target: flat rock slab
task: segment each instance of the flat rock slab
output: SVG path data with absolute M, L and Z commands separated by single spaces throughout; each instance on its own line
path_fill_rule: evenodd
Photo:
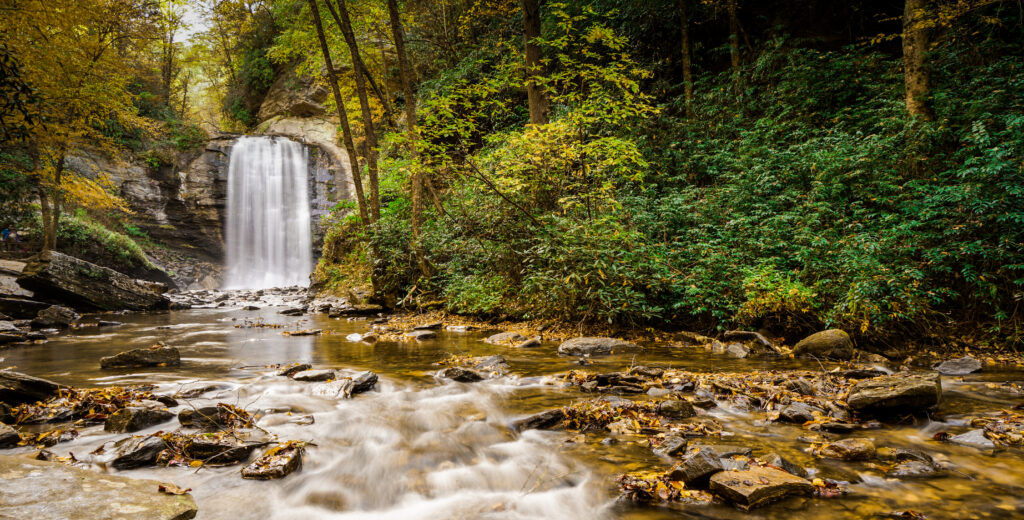
M 484 342 L 495 345 L 511 345 L 518 344 L 526 340 L 526 337 L 514 332 L 502 332 L 490 336 L 484 339 Z
M 119 368 L 130 368 L 160 366 L 175 366 L 180 365 L 180 353 L 176 347 L 157 346 L 148 348 L 137 349 L 102 358 L 100 362 L 102 369 Z
M 847 402 L 850 408 L 861 413 L 884 415 L 904 413 L 920 413 L 937 404 L 941 397 L 941 384 L 938 372 L 928 374 L 901 374 L 870 379 L 862 381 L 851 388 Z
M 44 400 L 57 394 L 59 390 L 67 387 L 51 381 L 8 370 L 0 370 L 0 402 L 10 405 L 24 404 Z
M 336 379 L 336 373 L 332 370 L 327 369 L 325 370 L 307 370 L 296 373 L 291 377 L 297 381 L 316 382 L 332 380 Z
M 0 497 L 0 518 L 86 520 L 185 520 L 195 518 L 197 507 L 190 494 L 172 495 L 158 492 L 160 482 L 99 473 L 61 463 L 40 461 L 20 457 L 0 456 L 0 486 L 4 490 Z
M 33 291 L 37 299 L 55 301 L 72 307 L 93 310 L 142 310 L 167 309 L 171 301 L 163 293 L 167 288 L 164 284 L 134 279 L 114 270 L 54 251 L 48 251 L 37 256 L 27 264 L 17 282 L 23 288 Z
M 643 349 L 639 346 L 630 342 L 618 339 L 601 337 L 578 337 L 566 341 L 561 344 L 558 349 L 558 354 L 579 356 L 584 355 L 607 355 L 615 353 L 620 353 L 637 352 Z
M 778 469 L 767 467 L 756 467 L 747 470 L 739 471 L 725 471 L 717 473 L 711 477 L 710 482 L 711 491 L 725 498 L 741 509 L 753 509 L 790 496 L 809 495 L 813 492 L 813 485 L 806 480 Z

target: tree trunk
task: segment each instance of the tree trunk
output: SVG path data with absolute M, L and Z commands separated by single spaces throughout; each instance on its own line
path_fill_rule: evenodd
M 384 110 L 386 120 L 388 125 L 392 125 L 394 120 L 394 116 L 388 99 L 385 90 L 378 86 L 369 70 L 359 56 L 360 62 L 363 63 L 362 74 L 365 79 L 368 83 L 370 88 L 381 103 Z M 325 4 L 329 12 L 343 34 L 345 33 L 344 25 L 337 11 L 333 6 L 330 1 L 326 1 Z M 354 67 L 357 72 L 361 67 Z
M 43 220 L 43 251 L 56 250 L 56 234 L 58 229 L 63 199 L 61 184 L 65 158 L 65 148 L 61 147 L 55 167 L 52 200 L 47 193 L 45 185 L 40 189 L 41 209 Z
M 926 54 L 930 45 L 928 30 L 920 25 L 926 13 L 926 0 L 905 0 L 903 23 L 902 45 L 904 62 L 904 70 L 906 105 L 907 112 L 912 117 L 919 117 L 927 121 L 932 121 L 934 117 L 929 98 L 930 84 L 930 76 L 926 61 Z
M 399 63 L 403 93 L 405 100 L 406 124 L 406 131 L 411 156 L 414 160 L 413 170 L 410 180 L 411 204 L 411 223 L 412 245 L 422 276 L 429 277 L 432 271 L 422 246 L 421 237 L 423 214 L 423 174 L 420 163 L 416 160 L 418 156 L 416 126 L 417 122 L 416 107 L 416 101 L 413 93 L 411 68 L 405 46 L 404 33 L 399 14 L 396 0 L 387 0 L 391 27 Z
M 182 100 L 180 114 L 180 118 L 183 123 L 185 119 L 185 115 L 187 107 L 187 102 L 189 81 L 191 77 L 191 74 L 186 74 L 183 85 Z
M 679 0 L 679 7 L 681 19 L 682 66 L 683 70 L 684 90 L 684 95 L 687 117 L 693 117 L 692 103 L 693 99 L 693 84 L 691 54 L 691 47 L 688 26 L 687 0 Z
M 365 148 L 370 186 L 369 207 L 372 222 L 379 220 L 380 214 L 379 189 L 377 155 L 377 140 L 372 115 L 368 101 L 367 90 L 365 78 L 366 68 L 361 58 L 348 13 L 344 0 L 337 0 L 337 4 L 344 37 L 349 48 L 354 68 L 354 76 L 357 93 L 360 103 L 365 132 L 366 144 Z
M 524 38 L 527 73 L 527 89 L 530 117 L 530 123 L 535 124 L 543 124 L 547 122 L 548 102 L 544 93 L 535 80 L 541 70 L 541 50 L 535 41 L 540 35 L 541 24 L 539 2 L 538 0 L 523 0 L 522 4 L 524 16 Z
M 739 39 L 739 24 L 737 16 L 737 0 L 728 0 L 727 6 L 729 21 L 729 45 L 730 49 L 731 65 L 735 72 L 740 66 Z
M 349 158 L 352 177 L 356 195 L 357 203 L 362 225 L 365 226 L 369 221 L 363 189 L 357 151 L 355 145 L 343 98 L 341 97 L 335 72 L 331 59 L 329 49 L 327 45 L 316 0 L 307 0 L 310 8 L 320 45 L 328 78 L 336 105 L 338 116 L 341 123 L 345 148 Z M 336 183 L 340 187 L 342 183 Z
M 171 83 L 173 75 L 173 54 L 174 34 L 173 30 L 169 29 L 164 39 L 163 51 L 162 76 L 162 92 L 164 104 L 171 107 Z

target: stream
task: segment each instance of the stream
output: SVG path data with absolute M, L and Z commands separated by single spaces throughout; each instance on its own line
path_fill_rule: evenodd
M 278 481 L 242 480 L 238 467 L 150 468 L 119 472 L 191 488 L 202 519 L 536 519 L 666 519 L 671 518 L 852 519 L 912 510 L 934 518 L 1007 518 L 1024 516 L 1024 460 L 1018 450 L 990 452 L 931 440 L 936 432 L 963 432 L 970 415 L 1011 408 L 1023 400 L 1010 383 L 1024 380 L 1021 371 L 991 368 L 970 376 L 942 378 L 941 418 L 862 431 L 851 436 L 869 437 L 878 447 L 917 447 L 953 468 L 942 477 L 923 480 L 890 480 L 875 463 L 816 459 L 804 451 L 807 432 L 798 425 L 766 422 L 763 412 L 745 410 L 725 402 L 704 412 L 720 420 L 729 434 L 706 442 L 750 446 L 756 455 L 774 451 L 818 476 L 847 482 L 848 495 L 836 498 L 792 498 L 746 514 L 726 505 L 652 507 L 618 500 L 617 476 L 623 472 L 668 468 L 671 462 L 654 454 L 643 436 L 531 430 L 516 435 L 508 426 L 514 419 L 594 396 L 560 383 L 559 375 L 579 367 L 575 358 L 559 356 L 552 341 L 530 350 L 491 345 L 480 341 L 488 332 L 439 332 L 436 340 L 368 343 L 347 341 L 346 334 L 367 332 L 370 322 L 312 314 L 294 318 L 279 314 L 281 307 L 268 306 L 254 311 L 231 307 L 116 316 L 125 324 L 111 329 L 84 328 L 61 334 L 44 343 L 0 350 L 4 366 L 73 386 L 156 384 L 154 393 L 169 394 L 210 384 L 220 387 L 182 405 L 195 407 L 227 403 L 262 413 L 258 425 L 282 439 L 310 440 L 301 470 Z M 587 371 L 610 372 L 641 364 L 702 372 L 768 370 L 820 370 L 829 366 L 812 361 L 735 359 L 690 348 L 646 344 L 644 353 L 595 358 Z M 347 373 L 370 370 L 381 376 L 375 390 L 344 400 L 315 397 L 308 384 L 277 376 L 275 365 L 302 362 Z M 458 383 L 438 378 L 438 361 L 452 355 L 503 355 L 511 366 L 510 375 L 474 383 Z M 100 370 L 99 358 L 159 342 L 181 349 L 182 366 L 151 369 Z M 82 428 L 80 438 L 50 448 L 59 455 L 74 453 L 81 461 L 102 444 L 126 436 L 104 432 L 101 425 Z M 328 335 L 293 337 L 281 331 L 318 327 Z M 260 319 L 286 328 L 235 328 L 245 320 Z M 138 435 L 177 427 L 176 421 L 138 431 Z M 32 448 L 18 448 L 7 453 L 28 453 Z

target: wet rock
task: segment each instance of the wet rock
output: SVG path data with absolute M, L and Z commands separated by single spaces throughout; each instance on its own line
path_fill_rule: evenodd
M 931 464 L 915 460 L 910 460 L 899 463 L 886 473 L 887 477 L 904 479 L 923 478 L 930 478 L 940 476 L 941 472 L 939 471 Z
M 441 373 L 442 377 L 453 380 L 458 382 L 469 383 L 481 381 L 485 378 L 476 371 L 460 367 L 448 367 Z
M 275 446 L 268 450 L 249 465 L 242 469 L 242 477 L 246 479 L 266 480 L 282 478 L 295 471 L 301 467 L 303 450 L 301 443 L 290 441 Z
M 859 368 L 849 369 L 835 372 L 835 375 L 850 379 L 867 379 L 891 374 L 891 372 L 886 371 L 873 368 L 863 367 Z
M 314 386 L 310 393 L 316 396 L 331 398 L 350 398 L 354 395 L 372 390 L 378 381 L 378 375 L 368 370 L 350 378 L 343 378 Z
M 179 402 L 171 396 L 165 395 L 155 395 L 154 400 L 159 403 L 168 408 L 172 408 L 178 406 Z
M 725 353 L 732 357 L 741 359 L 749 357 L 751 353 L 750 349 L 744 345 L 740 343 L 729 343 L 725 348 Z
M 710 478 L 710 490 L 742 509 L 746 510 L 760 507 L 787 497 L 809 495 L 813 492 L 814 488 L 807 480 L 771 467 L 757 467 L 742 471 L 719 472 Z
M 11 318 L 18 319 L 31 319 L 37 316 L 38 313 L 50 306 L 50 304 L 15 295 L 4 295 L 0 297 L 0 311 Z
M 0 449 L 15 447 L 21 440 L 18 431 L 6 424 L 0 423 Z
M 68 328 L 70 324 L 79 319 L 79 315 L 69 308 L 58 305 L 53 305 L 39 312 L 37 316 L 31 322 L 32 327 L 37 329 L 50 328 Z
M 740 471 L 748 469 L 750 465 L 748 461 L 744 459 L 734 458 L 726 458 L 724 459 L 720 459 L 724 471 Z
M 507 345 L 520 343 L 526 340 L 527 338 L 515 332 L 500 332 L 502 333 L 495 334 L 488 337 L 483 340 L 484 342 L 495 345 Z
M 823 411 L 817 408 L 801 402 L 793 402 L 793 403 L 781 409 L 779 413 L 779 420 L 782 421 L 800 424 L 815 420 L 814 412 L 823 413 Z
M 281 369 L 277 373 L 278 376 L 283 376 L 290 377 L 300 372 L 309 370 L 313 367 L 309 364 L 301 363 L 303 364 L 297 364 L 291 365 Z
M 675 333 L 675 339 L 680 342 L 689 345 L 701 345 L 709 343 L 714 340 L 713 339 L 695 332 L 682 331 Z
M 372 316 L 384 311 L 382 305 L 372 304 L 357 304 L 341 308 L 336 308 L 330 312 L 329 317 L 333 318 L 353 316 Z
M 161 482 L 96 472 L 62 463 L 33 460 L 21 457 L 0 456 L 0 488 L 4 489 L 0 509 L 0 517 L 25 519 L 184 520 L 194 518 L 197 512 L 196 504 L 189 494 L 177 495 L 158 492 Z
M 9 405 L 16 405 L 45 400 L 57 394 L 59 390 L 69 388 L 55 382 L 8 370 L 0 370 L 0 402 Z
M 823 431 L 834 433 L 848 433 L 862 428 L 863 426 L 859 424 L 836 421 L 829 421 L 820 424 L 819 427 Z
M 541 346 L 542 342 L 540 336 L 531 338 L 521 342 L 515 345 L 515 348 L 532 348 Z
M 683 482 L 688 488 L 697 489 L 706 488 L 711 477 L 724 469 L 721 461 L 717 454 L 710 450 L 696 449 L 691 448 L 680 462 L 676 463 L 669 472 L 669 479 Z
M 776 453 L 770 453 L 763 457 L 762 459 L 764 463 L 774 466 L 794 475 L 804 478 L 808 478 L 808 472 L 804 468 L 793 463 Z
M 303 308 L 297 307 L 291 307 L 293 308 L 288 308 L 278 312 L 278 313 L 287 316 L 299 316 L 303 315 L 307 311 Z
M 473 368 L 477 370 L 501 374 L 507 372 L 510 368 L 510 366 L 505 358 L 500 355 L 493 355 L 495 356 L 490 356 L 475 358 Z
M 446 331 L 463 333 L 472 331 L 477 329 L 477 327 L 470 325 L 450 325 L 446 327 Z
M 243 310 L 249 311 L 253 311 L 261 309 L 259 308 L 261 307 L 254 305 L 247 305 L 243 307 Z
M 113 356 L 101 358 L 100 363 L 102 369 L 121 368 L 128 368 L 162 366 L 175 366 L 180 365 L 180 354 L 177 348 L 159 345 L 148 348 L 143 348 L 119 353 Z
M 437 330 L 442 329 L 443 323 L 439 321 L 435 322 L 431 322 L 415 326 L 413 330 Z
M 27 339 L 20 334 L 0 333 L 0 345 L 4 345 L 17 342 L 24 341 Z
M 111 462 L 112 467 L 123 470 L 155 465 L 159 454 L 167 447 L 163 439 L 158 436 L 134 436 L 115 442 L 114 449 L 116 456 Z
M 964 375 L 980 371 L 983 367 L 982 362 L 974 357 L 968 355 L 961 358 L 944 361 L 935 367 L 938 372 L 945 375 Z
M 200 437 L 191 437 L 185 444 L 183 448 L 184 455 L 192 459 L 196 459 L 215 464 L 233 464 L 247 460 L 255 449 L 266 444 L 264 443 L 238 443 L 227 440 L 220 440 L 213 438 Z
M 878 457 L 884 460 L 896 462 L 911 461 L 918 461 L 933 465 L 934 461 L 932 457 L 923 451 L 909 448 L 878 448 L 877 453 Z
M 578 337 L 563 342 L 558 348 L 558 353 L 564 355 L 582 356 L 583 355 L 607 355 L 615 353 L 632 352 L 636 352 L 642 350 L 642 348 L 633 343 L 613 338 L 599 337 Z
M 659 445 L 653 449 L 654 453 L 666 457 L 672 457 L 681 453 L 685 452 L 688 442 L 684 437 L 674 434 L 670 434 L 665 436 Z
M 883 415 L 901 413 L 919 413 L 937 404 L 941 396 L 941 384 L 937 372 L 928 374 L 903 374 L 875 378 L 859 382 L 851 388 L 847 402 L 848 406 L 859 413 Z
M 118 410 L 109 416 L 104 424 L 104 431 L 120 433 L 125 432 L 135 432 L 170 420 L 174 418 L 174 414 L 167 410 L 142 407 L 126 407 Z
M 821 447 L 820 452 L 821 457 L 832 458 L 847 461 L 860 461 L 873 459 L 876 454 L 876 449 L 873 443 L 869 439 L 855 438 L 844 439 L 829 443 Z
M 227 423 L 222 416 L 220 408 L 216 406 L 208 406 L 197 408 L 187 408 L 180 411 L 178 415 L 179 422 L 183 427 L 210 430 L 218 430 L 226 427 Z
M 0 333 L 21 334 L 22 331 L 12 321 L 4 320 L 0 322 Z
M 738 455 L 749 456 L 753 453 L 751 447 L 732 445 L 718 444 L 712 445 L 706 444 L 692 445 L 690 451 L 694 452 L 699 451 L 707 452 L 712 454 L 718 458 L 729 458 Z
M 414 330 L 404 334 L 406 337 L 422 341 L 424 340 L 433 339 L 437 337 L 437 333 L 433 330 Z
M 994 449 L 996 446 L 994 442 L 986 437 L 983 430 L 979 429 L 975 429 L 962 434 L 956 435 L 949 438 L 949 441 L 955 444 L 982 449 Z
M 693 404 L 691 402 L 684 400 L 667 400 L 660 403 L 658 410 L 658 414 L 675 419 L 682 419 L 696 416 Z
M 519 432 L 530 429 L 553 429 L 560 425 L 565 418 L 565 415 L 562 409 L 552 409 L 511 422 L 511 427 L 514 431 Z
M 115 321 L 111 321 L 101 320 L 97 322 L 97 326 L 100 327 L 114 327 L 123 325 L 123 322 Z
M 36 299 L 61 302 L 76 308 L 103 310 L 148 310 L 168 308 L 170 301 L 163 294 L 168 287 L 161 283 L 134 279 L 114 270 L 54 251 L 48 251 L 38 255 L 26 265 L 17 281 L 20 286 L 34 292 Z
M 628 374 L 650 379 L 660 378 L 665 373 L 664 369 L 644 366 L 636 366 L 629 369 Z
M 291 376 L 295 381 L 314 382 L 326 381 L 336 379 L 334 370 L 324 369 L 326 370 L 307 370 L 295 373 Z
M 847 332 L 837 329 L 830 329 L 810 335 L 799 342 L 794 346 L 793 353 L 797 356 L 804 356 L 837 360 L 848 360 L 852 358 L 854 351 L 852 342 Z
M 197 386 L 183 390 L 174 394 L 174 398 L 187 399 L 194 399 L 206 393 L 228 388 L 226 385 L 214 384 L 210 384 L 204 385 Z

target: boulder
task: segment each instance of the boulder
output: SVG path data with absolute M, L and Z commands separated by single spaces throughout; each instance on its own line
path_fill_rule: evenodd
M 443 323 L 439 321 L 437 322 L 433 322 L 417 325 L 414 328 L 414 330 L 437 330 L 442 329 Z
M 769 453 L 762 459 L 764 463 L 774 466 L 787 472 L 802 478 L 808 478 L 808 473 L 806 469 L 793 463 L 776 453 Z
M 876 454 L 876 449 L 874 443 L 868 439 L 858 438 L 848 438 L 829 443 L 821 447 L 820 451 L 821 457 L 832 458 L 847 461 L 860 461 L 873 459 Z
M 123 432 L 135 432 L 170 420 L 174 418 L 174 414 L 168 410 L 143 407 L 137 407 L 133 406 L 119 409 L 108 417 L 104 425 L 104 431 L 120 433 Z
M 138 280 L 111 269 L 54 251 L 49 251 L 40 254 L 27 264 L 17 282 L 22 287 L 33 292 L 38 299 L 67 303 L 73 307 L 88 310 L 141 310 L 168 309 L 170 302 L 163 294 L 168 287 L 161 283 Z
M 297 381 L 314 382 L 326 381 L 336 379 L 334 370 L 306 370 L 292 374 L 292 378 Z
M 658 414 L 675 419 L 682 419 L 692 417 L 696 415 L 693 405 L 690 401 L 673 399 L 666 400 L 659 404 L 658 409 Z
M 59 390 L 69 388 L 63 385 L 47 380 L 8 370 L 0 370 L 0 402 L 9 405 L 16 405 L 35 402 L 44 400 L 57 394 Z
M 294 307 L 292 308 L 288 308 L 281 311 L 278 313 L 287 316 L 300 316 L 306 313 L 306 309 L 298 307 Z
M 303 448 L 291 442 L 276 445 L 267 451 L 250 464 L 243 468 L 241 473 L 243 478 L 247 479 L 266 480 L 282 478 L 295 471 L 301 467 Z
M 51 305 L 47 303 L 16 295 L 4 294 L 0 296 L 0 312 L 14 319 L 31 319 L 37 316 L 38 313 Z
M 473 359 L 474 363 L 473 368 L 476 370 L 500 374 L 503 374 L 509 370 L 510 366 L 505 358 L 500 355 L 495 355 L 476 358 Z
M 5 424 L 0 423 L 0 449 L 15 447 L 21 440 L 20 436 L 17 430 Z
M 558 348 L 558 353 L 564 355 L 580 356 L 587 355 L 607 355 L 615 353 L 634 352 L 642 350 L 641 347 L 633 343 L 618 339 L 603 337 L 578 337 L 563 342 Z
M 781 409 L 779 413 L 779 420 L 782 421 L 802 424 L 814 420 L 815 417 L 814 412 L 822 413 L 823 411 L 817 408 L 801 402 L 794 402 L 789 405 Z
M 255 449 L 266 443 L 254 443 L 196 436 L 186 441 L 183 447 L 183 454 L 187 457 L 215 464 L 233 464 L 247 460 Z
M 538 337 L 531 338 L 521 342 L 515 345 L 515 348 L 530 348 L 537 347 L 541 346 L 541 339 L 538 335 Z
M 847 400 L 848 406 L 858 413 L 882 415 L 905 413 L 918 413 L 938 404 L 941 397 L 941 383 L 938 373 L 926 374 L 903 374 L 879 377 L 862 381 L 852 387 Z
M 123 470 L 155 465 L 159 454 L 167 447 L 163 439 L 157 435 L 152 436 L 134 436 L 117 441 L 114 446 L 115 458 L 111 460 L 112 467 Z
M 352 387 L 349 393 L 349 396 L 369 391 L 373 389 L 379 380 L 378 375 L 370 371 L 365 371 L 356 375 L 351 378 L 352 383 Z
M 565 415 L 562 409 L 552 409 L 511 422 L 511 427 L 514 431 L 519 432 L 529 429 L 553 429 L 560 425 L 565 418 Z
M 914 460 L 907 460 L 899 463 L 887 472 L 886 476 L 892 478 L 908 479 L 917 478 L 931 478 L 941 475 L 941 472 L 936 469 L 933 465 L 925 462 Z
M 720 458 L 712 450 L 691 449 L 680 462 L 674 465 L 668 474 L 671 480 L 683 482 L 689 488 L 698 489 L 707 487 L 710 477 L 724 469 Z
M 698 444 L 691 447 L 688 453 L 694 453 L 700 451 L 707 452 L 712 454 L 719 459 L 726 458 L 730 458 L 737 455 L 746 456 L 750 456 L 753 452 L 752 448 L 746 446 L 728 445 L 721 444 L 711 445 L 702 445 Z
M 676 434 L 667 434 L 658 446 L 653 449 L 654 453 L 666 457 L 672 457 L 681 453 L 685 452 L 688 442 L 686 438 Z
M 58 305 L 53 305 L 37 313 L 39 314 L 31 321 L 31 326 L 36 329 L 55 328 L 68 328 L 74 322 L 79 319 L 79 315 L 69 308 Z
M 969 355 L 959 358 L 945 361 L 937 365 L 935 368 L 938 372 L 944 375 L 964 375 L 980 371 L 983 366 L 981 361 Z
M 15 325 L 12 321 L 8 320 L 2 320 L 0 323 L 0 333 L 22 334 L 22 332 L 20 328 Z
M 415 339 L 420 341 L 437 338 L 437 333 L 433 330 L 414 330 L 403 334 L 408 338 Z
M 461 367 L 449 367 L 442 371 L 441 376 L 458 382 L 469 383 L 481 381 L 485 378 L 476 371 Z
M 227 423 L 221 414 L 221 409 L 216 406 L 207 406 L 198 408 L 185 408 L 178 413 L 178 419 L 180 424 L 184 427 L 208 430 L 217 430 L 225 428 Z
M 995 443 L 984 435 L 984 431 L 980 429 L 975 429 L 961 434 L 950 437 L 949 441 L 955 444 L 981 449 L 992 449 L 996 447 Z
M 333 310 L 329 313 L 329 317 L 333 318 L 351 316 L 372 316 L 378 314 L 384 310 L 381 305 L 373 304 L 355 304 L 355 305 Z
M 372 390 L 378 381 L 378 375 L 372 372 L 368 371 L 357 374 L 351 378 L 343 378 L 324 383 L 320 383 L 314 386 L 311 390 L 311 394 L 319 397 L 336 398 L 350 398 L 354 395 Z
M 0 345 L 4 345 L 12 343 L 24 341 L 27 339 L 25 336 L 18 334 L 4 333 L 0 332 Z
M 749 357 L 751 353 L 750 349 L 744 345 L 740 343 L 731 343 L 725 346 L 725 353 L 730 356 L 736 358 L 743 359 Z
M 196 505 L 190 494 L 162 494 L 159 490 L 164 485 L 157 481 L 100 473 L 58 462 L 48 462 L 20 457 L 0 456 L 0 486 L 4 491 L 0 503 L 0 517 L 24 519 L 109 520 L 185 520 L 194 518 L 197 512 Z
M 511 345 L 520 343 L 526 340 L 527 338 L 515 332 L 500 332 L 502 333 L 495 334 L 488 337 L 483 340 L 484 342 L 495 345 Z
M 756 467 L 746 470 L 721 472 L 712 476 L 710 480 L 710 491 L 724 498 L 743 510 L 747 510 L 763 506 L 775 501 L 792 496 L 810 495 L 814 490 L 812 484 L 804 479 L 772 467 Z
M 804 356 L 837 360 L 848 360 L 852 358 L 854 353 L 853 344 L 847 332 L 837 329 L 830 329 L 810 335 L 796 344 L 792 353 L 797 356 Z
M 113 356 L 101 358 L 100 363 L 102 369 L 121 368 L 151 367 L 158 366 L 175 366 L 180 365 L 180 354 L 177 348 L 155 344 L 153 347 L 137 349 L 120 353 Z
M 297 373 L 305 371 L 312 369 L 312 365 L 303 363 L 304 364 L 294 364 L 280 369 L 277 373 L 278 376 L 283 376 L 290 377 Z

